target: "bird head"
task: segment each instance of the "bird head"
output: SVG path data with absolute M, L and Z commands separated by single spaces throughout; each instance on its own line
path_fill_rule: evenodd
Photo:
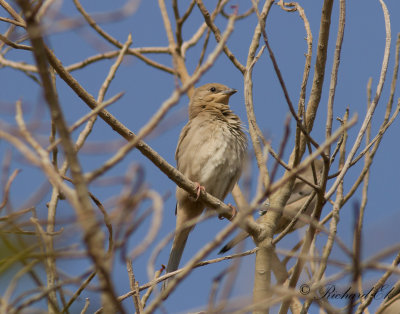
M 191 99 L 189 107 L 189 112 L 190 118 L 192 118 L 205 109 L 210 108 L 214 108 L 220 110 L 229 108 L 228 104 L 230 96 L 231 96 L 238 91 L 221 84 L 215 83 L 210 83 L 197 88 L 196 88 L 194 93 Z

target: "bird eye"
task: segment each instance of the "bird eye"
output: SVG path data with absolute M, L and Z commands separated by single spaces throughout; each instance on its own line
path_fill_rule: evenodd
M 215 87 L 211 87 L 210 90 L 211 92 L 215 92 L 216 90 L 216 88 Z

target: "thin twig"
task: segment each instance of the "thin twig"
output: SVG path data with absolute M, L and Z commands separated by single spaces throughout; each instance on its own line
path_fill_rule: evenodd
M 219 43 L 220 42 L 222 38 L 221 33 L 217 26 L 215 25 L 210 17 L 210 14 L 204 5 L 202 1 L 203 0 L 196 0 L 196 4 L 197 4 L 203 16 L 206 23 L 213 33 L 217 42 Z M 246 69 L 237 59 L 234 55 L 224 43 L 223 50 L 224 52 L 231 61 L 239 71 L 243 74 L 245 73 Z M 226 2 L 227 1 L 223 2 L 222 7 L 223 7 Z M 236 14 L 235 14 L 230 17 L 235 16 L 236 16 Z

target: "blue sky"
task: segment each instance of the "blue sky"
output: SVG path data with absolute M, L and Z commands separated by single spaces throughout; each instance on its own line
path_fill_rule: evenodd
M 334 118 L 343 116 L 346 107 L 350 107 L 350 116 L 358 112 L 359 122 L 349 133 L 349 144 L 354 140 L 366 110 L 366 85 L 370 76 L 373 80 L 371 91 L 375 92 L 383 56 L 385 40 L 383 14 L 378 0 L 356 0 L 347 2 L 345 33 L 334 108 Z M 400 220 L 399 207 L 396 197 L 399 193 L 399 168 L 396 162 L 399 151 L 398 139 L 399 125 L 397 120 L 386 133 L 371 169 L 370 191 L 363 230 L 363 257 L 367 257 L 398 242 L 397 226 Z M 170 74 L 151 68 L 138 59 L 128 55 L 124 61 L 109 89 L 106 99 L 124 90 L 125 96 L 109 108 L 110 112 L 136 133 L 172 93 L 175 82 Z M 273 6 L 267 20 L 267 33 L 292 101 L 297 104 L 305 59 L 306 44 L 303 24 L 297 13 L 286 13 L 277 6 Z M 22 72 L 2 67 L 0 74 L 1 123 L 14 124 L 14 104 L 17 99 L 23 100 L 27 122 L 40 121 L 40 127 L 34 130 L 35 136 L 45 145 L 49 129 L 49 115 L 38 86 Z M 289 111 L 268 55 L 264 53 L 254 70 L 254 98 L 257 120 L 261 129 L 272 142 L 272 146 L 277 150 L 284 130 L 284 120 Z M 101 25 L 122 43 L 132 33 L 133 47 L 164 46 L 168 44 L 157 1 L 142 1 L 136 13 L 120 21 Z M 137 151 L 133 151 L 105 177 L 123 176 L 132 164 L 143 165 L 146 185 L 167 197 L 164 208 L 163 222 L 156 243 L 175 228 L 175 185 L 148 160 Z M 47 42 L 64 65 L 72 64 L 92 55 L 115 49 L 98 37 L 88 26 L 48 36 Z M 165 309 L 170 313 L 187 312 L 207 304 L 210 284 L 214 277 L 230 264 L 221 263 L 194 271 L 173 293 L 165 303 Z M 179 133 L 185 122 L 188 99 L 184 96 L 163 121 L 161 127 L 144 140 L 170 163 L 175 165 L 174 155 Z M 99 118 L 79 158 L 86 172 L 96 168 L 109 158 L 124 140 Z M 247 125 L 243 91 L 243 76 L 222 53 L 214 65 L 197 83 L 219 82 L 239 90 L 231 99 L 231 107 Z M 15 209 L 21 207 L 45 180 L 38 170 L 30 166 L 14 151 L 11 169 L 24 168 L 13 184 L 11 202 Z M 385 106 L 388 99 L 393 69 L 396 37 L 400 29 L 400 1 L 387 0 L 386 4 L 391 15 L 392 39 L 391 55 L 386 83 L 372 125 L 372 134 L 375 135 L 383 118 Z M 312 136 L 321 142 L 325 135 L 327 95 L 338 21 L 339 1 L 335 1 L 333 11 L 324 90 Z M 229 222 L 213 219 L 199 224 L 190 237 L 182 260 L 183 264 Z M 245 64 L 249 44 L 257 21 L 254 17 L 236 22 L 234 34 L 228 40 L 228 46 L 241 62 Z M 75 77 L 91 94 L 96 95 L 114 60 L 104 60 L 72 73 Z M 57 80 L 57 88 L 67 121 L 71 124 L 88 111 L 87 107 L 61 80 Z M 234 291 L 235 296 L 251 297 L 254 256 L 243 259 Z M 300 1 L 309 20 L 314 39 L 313 58 L 314 65 L 322 1 Z M 351 247 L 353 217 L 351 201 L 342 209 L 338 233 L 347 245 Z M 106 204 L 112 204 L 111 198 L 121 192 L 121 186 L 100 186 L 101 179 L 91 185 L 91 191 Z M 117 257 L 114 274 L 118 294 L 130 291 L 125 264 Z M 123 1 L 82 2 L 86 10 L 91 13 L 112 10 L 123 5 Z M 183 39 L 189 39 L 203 20 L 197 6 L 184 28 Z M 146 264 L 150 256 L 146 253 L 133 262 L 136 277 L 140 284 L 147 282 Z M 59 264 L 68 274 L 81 274 L 89 265 L 83 260 L 67 260 Z M 201 46 L 197 46 L 187 52 L 186 62 L 190 75 L 196 66 Z M 148 220 L 132 235 L 128 246 L 133 249 L 143 237 L 149 225 Z M 9 59 L 33 63 L 32 59 L 26 51 L 13 51 L 6 55 Z M 71 2 L 63 1 L 60 13 L 64 16 L 77 17 L 78 13 Z M 61 202 L 58 213 L 58 219 L 74 216 L 66 202 Z M 282 248 L 291 248 L 300 235 L 295 232 L 278 245 Z M 354 167 L 346 177 L 345 188 L 347 192 L 361 168 Z M 51 195 L 46 194 L 37 209 L 39 217 L 46 217 L 46 203 Z M 170 55 L 149 55 L 157 61 L 172 67 Z M 169 252 L 169 244 L 157 260 L 157 265 L 166 264 Z M 235 1 L 242 13 L 250 7 L 252 1 Z M 11 148 L 3 140 L 0 144 L 1 157 Z M 349 262 L 337 248 L 331 257 Z M 219 17 L 216 22 L 221 30 L 225 29 L 226 19 Z M 252 186 L 254 191 L 257 172 L 253 164 L 252 173 Z M 91 310 L 95 310 L 99 304 L 92 294 Z M 210 36 L 209 54 L 215 45 L 214 37 Z M 132 309 L 131 299 L 123 302 L 127 309 Z M 84 303 L 83 297 L 74 308 L 80 310 Z M 210 10 L 215 2 L 209 0 L 204 3 Z M 323 235 L 317 243 L 322 245 L 327 240 Z M 0 31 L 5 32 L 6 24 L 1 23 Z M 173 15 L 168 1 L 166 0 L 171 19 Z M 313 72 L 311 72 L 308 87 L 309 94 Z M 339 128 L 339 123 L 334 120 L 333 129 Z M 374 279 L 376 274 L 368 273 L 368 279 Z M 247 241 L 246 248 L 253 248 L 251 241 Z M 360 192 L 352 199 L 360 200 Z M 217 250 L 208 257 L 217 257 Z M 186 8 L 186 4 L 180 6 L 182 13 Z M 293 139 L 294 126 L 292 122 L 291 135 Z M 395 104 L 400 94 L 396 91 Z M 326 206 L 324 216 L 331 208 Z M 75 130 L 74 139 L 80 133 Z M 6 13 L 0 8 L 1 16 Z

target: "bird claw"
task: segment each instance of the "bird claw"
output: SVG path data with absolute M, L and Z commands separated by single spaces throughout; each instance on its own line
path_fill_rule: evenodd
M 195 181 L 197 193 L 196 195 L 197 195 L 195 200 L 197 201 L 199 199 L 201 192 L 201 191 L 205 192 L 205 187 L 200 185 L 200 183 L 196 182 Z
M 230 203 L 226 204 L 231 208 L 232 212 L 231 213 L 231 218 L 228 220 L 232 220 L 236 217 L 237 213 L 237 209 Z M 225 219 L 224 218 L 222 214 L 221 214 L 217 216 L 219 217 L 218 218 L 221 220 Z

